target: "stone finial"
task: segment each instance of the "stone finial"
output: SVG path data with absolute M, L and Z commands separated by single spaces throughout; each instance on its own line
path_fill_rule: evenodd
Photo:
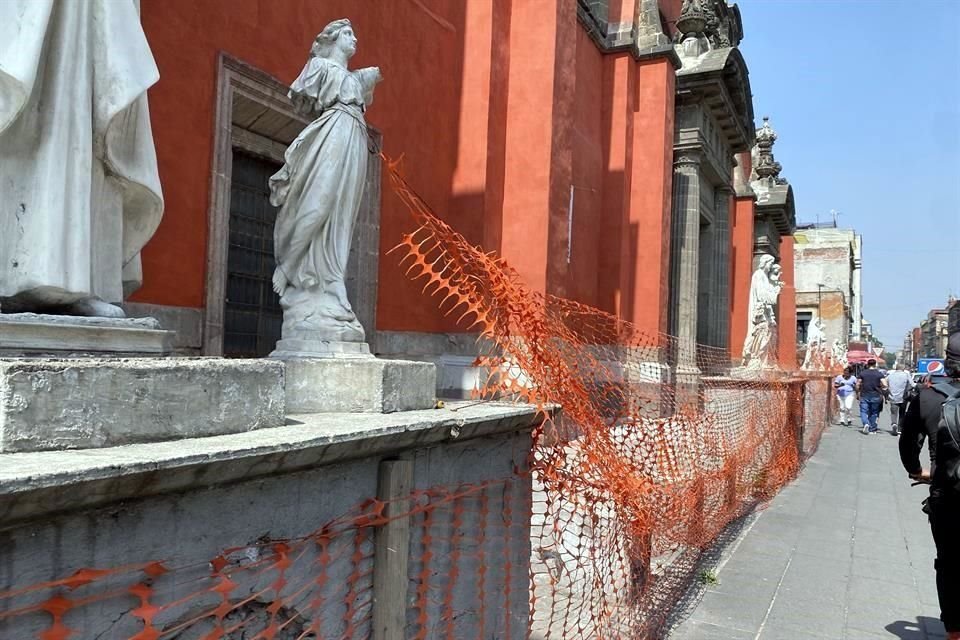
M 782 168 L 781 164 L 774 159 L 773 148 L 777 136 L 769 121 L 769 117 L 763 116 L 763 126 L 756 131 L 756 147 L 754 172 L 758 178 L 770 180 L 777 183 L 786 182 L 778 177 Z
M 677 29 L 676 42 L 682 42 L 691 37 L 705 40 L 707 49 L 716 48 L 737 47 L 742 37 L 742 26 L 736 5 L 728 6 L 724 0 L 684 0 L 676 25 Z
M 684 0 L 682 4 L 680 15 L 676 22 L 676 26 L 679 32 L 684 35 L 703 33 L 707 26 L 709 19 L 708 13 L 704 6 L 704 0 Z

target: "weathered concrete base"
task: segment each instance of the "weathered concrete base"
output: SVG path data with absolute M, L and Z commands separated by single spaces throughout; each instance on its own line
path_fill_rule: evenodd
M 174 332 L 172 343 L 172 355 L 189 356 L 200 356 L 203 345 L 203 313 L 201 309 L 185 307 L 129 302 L 124 302 L 122 306 L 128 318 L 155 318 L 163 328 Z
M 213 358 L 149 358 L 119 359 L 80 358 L 76 359 L 0 359 L 0 453 L 103 447 L 241 432 L 284 424 L 284 366 L 277 360 L 232 360 Z
M 295 358 L 284 361 L 286 366 L 286 410 L 292 414 L 337 412 L 342 413 L 367 412 L 388 413 L 432 408 L 435 404 L 436 367 L 431 363 L 371 358 Z
M 333 527 L 326 561 L 310 548 L 290 555 L 284 599 L 253 577 L 232 573 L 236 586 L 223 596 L 236 610 L 230 620 L 251 619 L 242 630 L 250 638 L 266 626 L 256 611 L 268 606 L 281 606 L 280 619 L 294 619 L 275 640 L 295 638 L 312 622 L 321 637 L 378 637 L 370 629 L 386 592 L 399 604 L 411 603 L 421 587 L 444 587 L 449 599 L 425 598 L 421 611 L 423 629 L 450 629 L 450 638 L 523 637 L 528 629 L 531 473 L 526 473 L 531 443 L 530 431 L 541 419 L 535 407 L 496 403 L 449 405 L 444 409 L 393 414 L 329 414 L 299 417 L 298 423 L 254 432 L 87 451 L 0 454 L 0 584 L 11 590 L 69 576 L 86 567 L 107 568 L 158 560 L 173 570 L 152 580 L 152 604 L 163 607 L 152 620 L 164 637 L 199 638 L 211 633 L 210 616 L 199 615 L 219 604 L 202 590 L 214 586 L 208 563 L 231 548 L 241 548 L 240 561 L 264 557 L 271 541 L 295 542 L 331 523 L 356 516 L 358 506 L 374 496 L 391 497 L 391 521 L 380 527 Z M 123 593 L 144 575 L 136 571 L 84 586 L 65 622 L 76 638 L 130 638 L 144 629 L 139 600 Z M 36 638 L 51 625 L 49 614 L 29 612 L 0 618 L 0 639 Z M 469 497 L 431 501 L 431 523 L 398 507 L 407 491 L 462 491 L 465 486 L 481 487 Z M 352 593 L 375 595 L 358 609 L 352 633 L 344 629 L 344 599 L 349 587 Z M 384 459 L 406 464 L 409 480 L 385 494 Z M 390 528 L 407 526 L 409 543 L 396 548 Z M 413 621 L 393 631 L 400 637 L 414 637 L 419 627 Z M 323 605 L 296 609 L 292 606 L 323 595 Z M 47 591 L 20 600 L 36 602 L 48 597 Z M 196 622 L 180 632 L 170 630 L 194 618 Z M 21 601 L 10 599 L 8 610 L 16 609 Z M 395 561 L 403 555 L 407 572 Z M 122 595 L 92 599 L 105 592 Z M 276 574 L 265 567 L 271 583 Z
M 150 318 L 104 318 L 26 313 L 0 314 L 0 357 L 67 357 L 91 355 L 135 356 L 160 356 L 171 353 L 175 332 L 162 330 L 157 320 Z
M 275 349 L 269 357 L 282 359 L 293 358 L 344 358 L 349 357 L 372 358 L 367 342 L 353 342 L 290 338 L 286 338 L 278 341 Z

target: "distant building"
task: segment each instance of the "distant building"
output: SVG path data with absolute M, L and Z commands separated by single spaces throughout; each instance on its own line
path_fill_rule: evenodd
M 816 318 L 820 318 L 827 343 L 832 344 L 836 339 L 846 345 L 850 340 L 864 340 L 862 322 L 861 264 L 862 238 L 855 230 L 809 224 L 799 224 L 794 235 L 794 266 L 795 272 L 797 345 L 805 344 L 810 324 Z
M 914 329 L 906 332 L 902 347 L 897 355 L 897 362 L 910 369 L 914 369 L 916 365 L 916 355 L 914 347 Z
M 926 318 L 920 324 L 921 341 L 921 357 L 939 358 L 944 357 L 948 335 L 949 318 L 951 313 L 956 307 L 956 299 L 951 296 L 948 300 L 947 305 L 941 309 L 933 309 L 929 311 Z
M 960 332 L 960 301 L 959 301 L 951 295 L 949 298 L 947 310 L 948 316 L 948 334 L 951 335 Z

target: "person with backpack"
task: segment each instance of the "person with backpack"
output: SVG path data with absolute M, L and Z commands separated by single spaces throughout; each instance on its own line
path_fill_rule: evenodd
M 960 528 L 960 331 L 949 336 L 944 365 L 947 380 L 924 386 L 909 403 L 904 421 L 899 446 L 901 461 L 910 478 L 916 482 L 930 482 L 930 496 L 924 503 L 924 510 L 928 515 L 937 553 L 934 565 L 941 617 L 947 632 L 947 640 L 960 640 Z M 924 470 L 919 460 L 920 449 L 927 438 L 931 461 L 930 470 Z

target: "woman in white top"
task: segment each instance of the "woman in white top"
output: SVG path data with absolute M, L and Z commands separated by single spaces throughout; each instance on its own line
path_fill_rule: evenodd
M 846 366 L 842 374 L 837 376 L 834 380 L 834 388 L 839 402 L 840 410 L 840 424 L 848 426 L 852 424 L 851 419 L 851 413 L 856 395 L 856 386 L 857 378 L 853 375 L 851 367 Z

